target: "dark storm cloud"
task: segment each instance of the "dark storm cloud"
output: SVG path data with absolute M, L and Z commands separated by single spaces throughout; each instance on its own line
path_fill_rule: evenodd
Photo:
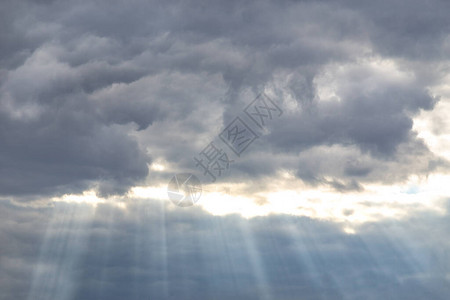
M 285 149 L 294 149 L 299 150 L 321 144 L 355 144 L 360 146 L 363 151 L 368 151 L 375 155 L 389 155 L 395 152 L 397 146 L 413 137 L 411 133 L 412 123 L 411 113 L 415 113 L 421 109 L 431 109 L 436 100 L 421 90 L 415 91 L 411 85 L 405 88 L 395 88 L 384 87 L 380 85 L 378 90 L 372 93 L 366 90 L 364 94 L 360 94 L 356 91 L 348 91 L 352 94 L 341 95 L 342 102 L 333 101 L 331 102 L 319 103 L 314 107 L 300 115 L 294 115 L 289 119 L 279 122 L 281 128 L 276 128 L 271 136 L 275 139 L 274 143 Z
M 446 14 L 450 9 L 450 2 L 443 0 L 436 0 L 424 2 L 416 0 L 408 1 L 395 0 L 393 1 L 380 1 L 368 4 L 364 4 L 358 1 L 342 1 L 348 6 L 361 12 L 362 16 L 368 20 L 368 24 L 372 30 L 368 31 L 373 43 L 375 49 L 383 55 L 429 61 L 445 59 L 449 59 L 449 54 L 448 35 L 450 31 L 450 22 Z
M 235 215 L 215 217 L 203 212 L 198 208 L 179 210 L 167 203 L 149 200 L 142 202 L 134 199 L 125 210 L 106 204 L 100 204 L 95 210 L 86 205 L 59 203 L 53 208 L 44 209 L 17 207 L 2 202 L 0 223 L 3 228 L 0 241 L 1 299 L 141 299 L 147 297 L 154 299 L 298 299 L 377 299 L 384 298 L 407 299 L 447 299 L 450 292 L 448 285 L 449 258 L 448 253 L 448 211 L 443 215 L 426 212 L 418 212 L 401 221 L 385 221 L 358 226 L 356 235 L 347 235 L 334 223 L 290 216 L 275 216 L 247 219 Z
M 383 181 L 385 176 L 376 169 L 386 169 L 388 163 L 401 165 L 414 151 L 409 170 L 404 170 L 390 168 L 397 178 L 402 180 L 412 173 L 427 173 L 433 171 L 431 167 L 433 161 L 439 161 L 439 158 L 434 156 L 412 130 L 414 116 L 422 110 L 429 110 L 433 108 L 438 99 L 432 96 L 414 80 L 410 82 L 396 82 L 390 78 L 380 80 L 379 75 L 363 67 L 356 67 L 356 70 L 341 74 L 339 80 L 346 81 L 342 89 L 338 89 L 333 99 L 318 99 L 299 113 L 286 116 L 278 122 L 269 136 L 270 142 L 281 150 L 301 153 L 309 149 L 310 157 L 306 156 L 299 164 L 298 176 L 307 182 L 320 183 L 324 181 L 323 176 L 330 175 L 336 178 L 333 182 L 338 182 L 343 179 L 349 181 L 349 189 L 361 189 L 355 180 L 370 181 L 368 180 Z M 332 148 L 333 144 L 351 148 L 355 146 L 360 150 L 349 154 L 339 154 Z M 414 166 L 418 160 L 427 160 L 430 168 Z M 317 146 L 328 147 L 329 151 L 317 151 Z M 342 164 L 342 158 L 349 164 L 345 168 Z M 355 166 L 352 162 L 367 161 Z M 331 184 L 337 188 L 342 185 Z
M 5 0 L 0 3 L 0 195 L 26 201 L 94 188 L 103 195 L 122 193 L 147 179 L 149 184 L 167 181 L 172 172 L 193 169 L 193 156 L 210 142 L 265 87 L 284 110 L 283 117 L 267 127 L 269 134 L 261 136 L 222 179 L 237 182 L 254 181 L 252 188 L 261 191 L 280 169 L 290 170 L 302 180 L 313 185 L 327 185 L 340 192 L 363 190 L 365 182 L 392 184 L 416 174 L 425 176 L 449 164 L 431 152 L 413 130 L 413 118 L 423 110 L 432 110 L 440 98 L 428 90 L 442 78 L 449 55 L 449 1 L 304 1 L 121 1 Z M 0 299 L 160 299 L 299 299 L 449 299 L 448 203 L 444 214 L 416 213 L 401 221 L 385 221 L 358 226 L 356 235 L 347 235 L 334 223 L 289 216 L 272 216 L 247 220 L 238 216 L 214 217 L 195 207 L 190 210 L 177 210 L 163 202 L 131 200 L 124 209 L 109 203 L 98 204 L 96 209 L 86 204 L 56 203 L 54 207 L 21 207 L 0 201 Z M 148 172 L 147 165 L 157 158 L 168 164 L 165 172 Z
M 443 14 L 448 4 L 442 1 L 430 1 L 422 8 L 418 1 L 408 6 L 401 1 L 383 1 L 365 5 L 355 1 L 246 1 L 213 1 L 206 4 L 201 1 L 172 1 L 164 3 L 137 0 L 125 3 L 118 1 L 52 1 L 2 1 L 0 39 L 0 104 L 2 145 L 0 149 L 0 194 L 57 194 L 80 191 L 97 185 L 104 194 L 120 192 L 148 177 L 147 165 L 154 157 L 165 160 L 177 169 L 189 169 L 192 155 L 238 113 L 244 103 L 267 87 L 273 87 L 280 102 L 288 95 L 300 104 L 301 110 L 287 113 L 272 129 L 271 135 L 262 139 L 259 156 L 268 157 L 273 153 L 292 153 L 289 166 L 301 164 L 291 159 L 317 147 L 339 145 L 350 146 L 359 155 L 369 155 L 368 162 L 360 169 L 344 168 L 340 173 L 330 169 L 297 171 L 304 181 L 322 181 L 323 176 L 333 173 L 332 185 L 339 189 L 357 188 L 361 177 L 379 180 L 367 175 L 380 174 L 373 166 L 403 155 L 400 149 L 420 144 L 412 129 L 412 117 L 423 109 L 432 109 L 438 98 L 430 95 L 427 89 L 441 75 L 419 66 L 421 62 L 430 62 L 439 69 L 448 47 L 448 19 Z M 332 66 L 341 67 L 362 65 L 346 73 L 332 75 L 343 79 L 337 82 L 336 93 L 342 100 L 322 102 L 317 81 Z M 398 66 L 417 80 L 399 81 L 365 67 L 364 62 L 368 57 L 381 60 L 398 59 Z M 236 177 L 271 175 L 284 165 L 277 166 L 279 156 L 266 160 L 267 166 L 259 168 L 250 161 L 236 165 Z M 423 156 L 432 161 L 440 160 L 424 150 Z
M 45 208 L 36 209 L 36 208 L 17 207 L 1 200 L 0 219 L 0 249 L 1 247 L 0 256 L 0 288 L 1 292 L 0 299 L 6 299 L 13 297 L 20 299 L 26 299 L 28 295 L 27 290 L 31 281 L 33 266 L 38 259 L 39 251 L 51 213 L 51 209 Z

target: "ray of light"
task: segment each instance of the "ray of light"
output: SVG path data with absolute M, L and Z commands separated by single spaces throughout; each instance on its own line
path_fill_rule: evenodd
M 56 204 L 54 210 L 52 219 L 49 224 L 41 247 L 39 259 L 34 268 L 32 279 L 32 283 L 28 298 L 30 300 L 41 300 L 56 299 L 60 300 L 71 299 L 75 288 L 76 274 L 74 269 L 77 265 L 86 246 L 87 237 L 86 233 L 93 216 L 94 209 L 92 206 L 63 204 Z

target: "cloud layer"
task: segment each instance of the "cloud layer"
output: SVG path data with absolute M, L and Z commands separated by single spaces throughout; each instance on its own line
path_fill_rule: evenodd
M 162 5 L 155 2 L 137 1 L 130 3 L 99 1 L 93 3 L 57 1 L 30 1 L 25 4 L 7 0 L 3 5 L 1 42 L 0 102 L 2 147 L 1 152 L 0 190 L 3 195 L 40 195 L 61 194 L 95 188 L 103 195 L 123 192 L 149 176 L 147 165 L 154 159 L 164 160 L 175 169 L 193 168 L 192 156 L 238 113 L 241 107 L 260 92 L 266 91 L 283 104 L 286 114 L 274 127 L 270 135 L 259 144 L 263 157 L 279 151 L 290 153 L 289 165 L 297 159 L 299 177 L 310 183 L 324 182 L 323 178 L 329 175 L 349 189 L 358 188 L 360 181 L 379 181 L 384 177 L 377 168 L 386 170 L 387 160 L 400 161 L 414 149 L 412 160 L 427 161 L 429 168 L 414 163 L 409 171 L 402 170 L 391 176 L 393 180 L 405 178 L 411 173 L 428 174 L 440 160 L 415 135 L 412 118 L 421 110 L 431 110 L 440 97 L 430 93 L 430 87 L 439 82 L 448 47 L 448 20 L 442 13 L 448 5 L 445 1 L 432 1 L 422 9 L 419 2 L 406 6 L 400 1 L 363 5 L 355 1 L 321 2 L 308 1 L 256 2 L 215 1 L 206 5 L 196 1 L 176 1 Z M 319 147 L 343 146 L 345 151 L 352 151 L 352 161 L 339 172 L 327 167 L 308 168 L 298 156 L 308 155 L 338 163 Z M 279 165 L 276 155 L 262 170 L 245 161 L 236 166 L 236 176 L 267 176 L 287 166 Z M 433 71 L 423 67 L 425 63 L 435 66 Z M 289 98 L 298 105 L 289 107 Z M 158 180 L 153 173 L 148 180 Z
M 420 1 L 390 0 L 363 2 L 355 0 L 321 1 L 230 1 L 212 0 L 126 1 L 2 0 L 0 12 L 0 299 L 285 299 L 448 299 L 450 275 L 448 233 L 448 190 L 450 126 L 446 119 L 450 111 L 449 63 L 450 43 L 450 2 L 443 0 Z M 261 136 L 238 158 L 217 137 L 237 115 L 254 127 L 242 110 L 262 91 L 280 106 L 284 114 L 263 128 L 253 128 Z M 179 209 L 154 197 L 151 192 L 165 185 L 175 173 L 194 172 L 204 182 L 204 192 L 217 198 L 189 209 Z M 192 159 L 212 141 L 219 143 L 234 162 L 213 186 Z M 144 196 L 133 197 L 138 188 Z
M 157 201 L 140 201 L 136 199 L 125 209 L 109 204 L 100 204 L 95 211 L 87 205 L 60 203 L 53 209 L 21 209 L 2 203 L 2 235 L 1 254 L 1 299 L 140 299 L 147 297 L 162 299 L 295 299 L 300 296 L 306 299 L 368 299 L 392 298 L 399 299 L 446 299 L 449 293 L 449 265 L 447 234 L 448 215 L 422 214 L 413 216 L 401 222 L 389 221 L 362 225 L 356 235 L 347 235 L 332 223 L 299 217 L 273 216 L 247 220 L 238 216 L 214 217 L 197 209 L 174 210 L 173 206 Z M 43 237 L 41 244 L 37 236 Z

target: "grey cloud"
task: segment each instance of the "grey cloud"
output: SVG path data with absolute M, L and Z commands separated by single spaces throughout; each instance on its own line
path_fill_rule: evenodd
M 116 183 L 118 190 L 122 190 L 137 180 L 145 177 L 147 173 L 146 163 L 150 161 L 137 143 L 128 134 L 126 128 L 118 125 L 133 121 L 141 127 L 147 127 L 155 117 L 156 108 L 152 109 L 152 104 L 141 105 L 141 109 L 135 108 L 125 110 L 120 103 L 110 103 L 107 110 L 99 111 L 88 98 L 88 94 L 78 90 L 79 79 L 77 72 L 55 63 L 53 68 L 45 68 L 44 72 L 55 72 L 56 76 L 49 74 L 40 74 L 39 54 L 36 62 L 24 65 L 22 69 L 10 72 L 0 91 L 2 98 L 1 115 L 1 135 L 4 144 L 1 149 L 2 172 L 1 189 L 3 194 L 16 194 L 41 193 L 50 194 L 79 191 L 89 187 L 96 180 L 112 180 Z
M 412 118 L 423 110 L 432 110 L 439 99 L 427 90 L 446 73 L 445 64 L 448 59 L 448 4 L 444 1 L 332 1 L 182 1 L 21 1 L 5 0 L 0 6 L 0 194 L 18 200 L 45 200 L 47 196 L 81 192 L 94 187 L 102 195 L 124 193 L 131 185 L 166 182 L 173 171 L 188 171 L 194 167 L 192 157 L 204 147 L 262 90 L 269 87 L 283 106 L 284 116 L 266 128 L 269 134 L 260 137 L 222 180 L 237 182 L 253 181 L 260 189 L 281 169 L 287 169 L 310 185 L 328 185 L 340 192 L 362 190 L 365 183 L 393 184 L 413 174 L 425 176 L 434 171 L 448 171 L 449 163 L 431 152 L 412 129 Z M 130 199 L 126 210 L 109 203 L 99 204 L 95 210 L 88 205 L 58 203 L 53 207 L 22 207 L 0 202 L 0 299 L 54 298 L 59 299 L 189 298 L 196 299 L 298 299 L 300 295 L 307 299 L 448 299 L 448 211 L 442 215 L 420 212 L 400 221 L 386 221 L 358 226 L 356 235 L 345 235 L 338 224 L 310 219 L 276 215 L 248 220 L 236 216 L 214 217 L 196 208 L 180 211 L 159 201 Z M 163 172 L 149 172 L 146 166 L 158 158 L 170 167 Z M 382 72 L 368 65 L 371 59 L 384 63 Z M 323 96 L 324 87 L 335 93 Z M 294 101 L 300 109 L 291 109 Z
M 315 147 L 336 145 L 355 146 L 371 156 L 371 164 L 359 170 L 348 168 L 339 173 L 330 170 L 298 172 L 301 178 L 319 178 L 333 172 L 336 182 L 350 186 L 375 174 L 373 164 L 398 157 L 400 145 L 421 145 L 412 129 L 412 117 L 422 109 L 431 110 L 438 99 L 429 95 L 426 88 L 440 77 L 413 63 L 435 56 L 434 64 L 438 66 L 441 56 L 433 51 L 445 48 L 446 19 L 441 16 L 446 4 L 437 1 L 431 2 L 415 24 L 413 16 L 419 9 L 418 2 L 403 10 L 399 1 L 387 9 L 387 2 L 377 2 L 366 6 L 352 1 L 305 1 L 259 2 L 214 1 L 206 5 L 198 1 L 176 1 L 164 4 L 136 0 L 130 4 L 101 2 L 29 1 L 29 9 L 12 1 L 5 3 L 8 25 L 2 28 L 1 73 L 1 97 L 5 143 L 2 159 L 15 171 L 12 179 L 3 174 L 3 193 L 19 194 L 22 180 L 24 193 L 41 192 L 80 191 L 99 182 L 122 191 L 147 177 L 147 165 L 154 157 L 166 160 L 178 169 L 188 169 L 192 154 L 234 117 L 250 93 L 253 97 L 267 86 L 282 92 L 278 100 L 289 94 L 302 106 L 302 112 L 283 115 L 283 120 L 274 125 L 269 136 L 263 137 L 259 149 L 267 149 L 267 154 L 284 152 L 298 154 Z M 395 78 L 383 78 L 362 66 L 343 74 L 336 73 L 337 93 L 342 101 L 321 102 L 318 96 L 317 81 L 331 65 L 342 66 L 357 64 L 368 57 L 401 59 L 405 73 L 412 73 L 416 79 L 398 83 Z M 273 174 L 279 168 L 276 159 L 257 169 L 253 160 L 236 165 L 236 177 L 246 174 L 256 176 Z M 433 41 L 430 53 L 423 47 L 410 48 L 416 36 L 420 45 Z M 196 93 L 190 86 L 200 87 L 197 78 L 218 87 L 203 87 Z M 38 179 L 33 164 L 43 174 Z M 92 145 L 86 149 L 76 146 L 85 143 Z M 210 118 L 205 107 L 214 112 Z M 435 11 L 437 19 L 430 18 Z
M 277 215 L 247 220 L 235 215 L 215 217 L 203 212 L 199 208 L 176 209 L 168 203 L 149 200 L 141 201 L 134 199 L 125 210 L 106 204 L 100 204 L 95 211 L 87 205 L 60 203 L 53 208 L 45 209 L 18 207 L 2 202 L 2 224 L 0 269 L 2 278 L 0 299 L 22 299 L 39 297 L 65 299 L 114 299 L 150 297 L 160 299 L 180 298 L 205 299 L 260 299 L 266 297 L 277 299 L 361 299 L 395 298 L 400 299 L 446 299 L 450 292 L 448 288 L 448 256 L 445 251 L 450 245 L 446 242 L 448 217 L 448 212 L 444 215 L 419 211 L 402 221 L 385 221 L 360 225 L 354 235 L 344 234 L 339 224 L 305 218 Z
M 368 151 L 375 155 L 389 155 L 395 152 L 397 146 L 413 138 L 412 130 L 412 117 L 422 109 L 428 110 L 432 109 L 437 100 L 422 89 L 414 87 L 415 81 L 407 85 L 398 85 L 389 83 L 378 82 L 362 70 L 361 74 L 352 74 L 346 78 L 350 82 L 351 87 L 342 92 L 338 91 L 338 97 L 342 100 L 317 101 L 299 114 L 293 114 L 284 117 L 284 122 L 278 122 L 272 134 L 274 144 L 287 149 L 295 147 L 300 150 L 314 145 L 327 144 L 356 144 L 363 150 Z M 279 134 L 282 132 L 288 132 L 291 134 Z
M 351 7 L 361 11 L 362 15 L 368 20 L 370 30 L 368 32 L 374 46 L 382 55 L 404 57 L 419 60 L 431 61 L 436 60 L 448 59 L 448 50 L 446 44 L 446 40 L 450 31 L 450 23 L 446 15 L 446 11 L 450 9 L 448 1 L 436 0 L 425 3 L 421 1 L 408 1 L 407 5 L 402 1 L 381 1 L 367 5 L 362 5 L 357 1 L 344 1 Z

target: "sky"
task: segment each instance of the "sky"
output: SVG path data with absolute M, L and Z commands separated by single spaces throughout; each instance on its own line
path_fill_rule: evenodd
M 387 0 L 375 1 L 339 0 L 296 1 L 102 0 L 1 0 L 0 5 L 0 300 L 68 299 L 384 299 L 450 299 L 450 57 L 450 1 Z M 171 193 L 173 178 L 187 178 L 185 173 L 198 181 L 194 206 L 176 205 Z M 215 163 L 208 160 L 215 153 Z

